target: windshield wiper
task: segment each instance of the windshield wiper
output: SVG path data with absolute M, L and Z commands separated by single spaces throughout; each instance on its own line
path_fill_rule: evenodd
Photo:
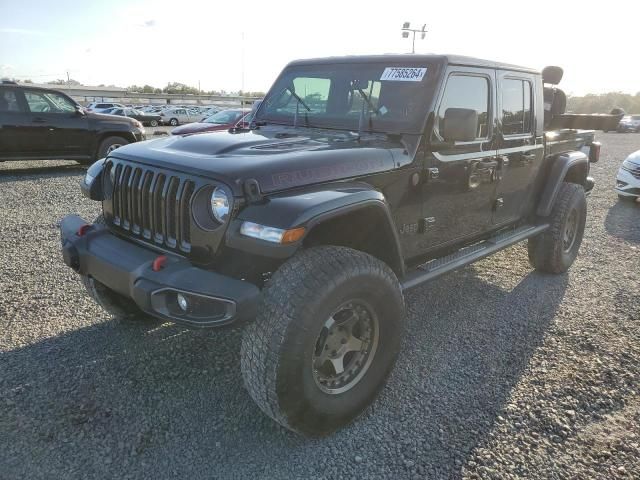
M 305 126 L 308 127 L 308 117 L 307 112 L 310 112 L 311 110 L 301 97 L 299 97 L 290 87 L 285 87 L 291 94 L 296 100 L 296 111 L 295 111 L 293 127 L 297 129 L 298 123 L 299 109 L 299 105 L 303 105 L 307 111 L 305 114 Z
M 310 108 L 299 95 L 295 93 L 295 91 L 291 88 L 287 86 L 284 90 L 288 90 L 295 99 L 297 100 L 298 104 L 302 104 L 308 112 L 312 112 Z
M 374 106 L 371 101 L 370 98 L 364 91 L 361 87 L 354 88 L 359 92 L 363 99 L 365 100 L 368 107 L 368 122 L 369 130 L 371 133 L 372 127 L 372 113 L 379 114 L 379 109 Z M 364 124 L 364 120 L 365 102 L 362 102 L 362 106 L 359 119 L 358 132 L 358 141 L 360 141 Z

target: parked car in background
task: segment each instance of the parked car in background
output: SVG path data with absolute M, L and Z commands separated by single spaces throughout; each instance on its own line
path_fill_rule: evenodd
M 640 132 L 640 115 L 635 114 L 631 115 L 627 115 L 623 117 L 618 125 L 617 130 L 619 133 L 633 132 L 637 133 Z
M 247 126 L 250 121 L 249 116 L 251 111 L 244 109 L 228 109 L 216 113 L 200 122 L 190 124 L 177 127 L 170 132 L 173 135 L 184 135 L 225 130 L 239 126 Z
M 148 125 L 152 127 L 158 126 L 161 122 L 161 115 L 152 113 L 147 113 L 131 108 L 113 108 L 103 112 L 103 113 L 111 115 L 123 116 L 135 119 L 142 123 L 144 125 Z
M 155 113 L 159 114 L 162 110 L 162 106 L 158 106 L 156 105 L 154 106 L 146 106 L 140 109 L 143 113 Z
M 201 116 L 193 111 L 183 107 L 178 107 L 176 108 L 170 108 L 163 110 L 160 114 L 162 123 L 166 125 L 177 126 L 181 124 L 196 122 L 200 120 Z
M 89 111 L 99 113 L 112 108 L 124 108 L 124 105 L 119 103 L 99 102 L 90 102 L 85 108 Z
M 634 201 L 640 198 L 640 149 L 627 157 L 622 164 L 617 174 L 615 190 L 621 200 L 625 200 Z
M 41 160 L 56 159 L 75 160 L 82 164 L 90 163 L 105 156 L 120 146 L 145 139 L 145 130 L 140 122 L 131 118 L 118 117 L 87 111 L 67 95 L 56 90 L 32 87 L 4 81 L 0 85 L 0 161 L 9 160 Z
M 219 107 L 215 106 L 207 106 L 209 107 L 205 107 L 201 112 L 202 117 L 203 115 L 203 120 L 223 110 Z

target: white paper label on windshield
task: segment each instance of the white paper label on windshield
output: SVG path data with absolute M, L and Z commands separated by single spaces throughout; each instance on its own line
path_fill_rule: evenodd
M 421 82 L 427 71 L 427 67 L 386 67 L 381 76 L 380 81 L 400 81 Z

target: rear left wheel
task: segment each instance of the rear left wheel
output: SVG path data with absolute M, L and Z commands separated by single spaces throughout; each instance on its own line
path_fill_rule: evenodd
M 586 220 L 586 199 L 584 189 L 581 185 L 566 182 L 561 185 L 550 218 L 550 228 L 539 235 L 528 240 L 528 254 L 531 265 L 538 271 L 558 274 L 567 271 L 577 256 L 583 237 Z
M 156 120 L 151 120 L 150 125 L 152 127 L 157 127 L 158 125 L 158 121 Z
M 285 427 L 305 435 L 324 435 L 344 426 L 364 411 L 381 389 L 394 364 L 399 350 L 404 324 L 404 302 L 397 278 L 384 263 L 365 253 L 342 247 L 313 247 L 296 255 L 280 267 L 263 291 L 263 303 L 256 321 L 248 326 L 243 335 L 241 350 L 241 367 L 245 385 L 253 399 L 264 412 Z

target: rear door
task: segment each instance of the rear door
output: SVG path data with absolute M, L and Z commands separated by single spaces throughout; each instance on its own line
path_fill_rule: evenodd
M 544 150 L 542 131 L 537 137 L 534 110 L 536 99 L 535 78 L 529 74 L 517 72 L 498 71 L 498 121 L 499 139 L 498 152 L 499 170 L 493 223 L 496 227 L 516 222 L 527 213 L 526 208 L 530 205 L 534 187 L 534 181 L 543 162 Z
M 29 111 L 29 116 L 34 145 L 39 155 L 45 156 L 49 155 L 57 157 L 65 156 L 74 157 L 89 155 L 90 136 L 88 128 L 88 118 L 76 110 L 76 104 L 60 92 L 35 90 L 25 90 L 24 94 Z
M 427 181 L 424 188 L 424 245 L 428 251 L 436 247 L 459 243 L 484 232 L 490 228 L 494 201 L 496 173 L 498 167 L 494 119 L 495 105 L 495 70 L 452 66 L 448 69 L 445 86 L 438 103 L 432 136 L 432 152 L 427 159 Z M 450 108 L 460 108 L 476 110 L 478 119 L 477 139 L 469 142 L 444 143 L 442 135 L 445 112 Z
M 13 158 L 26 156 L 30 147 L 29 136 L 28 137 L 29 124 L 23 97 L 20 89 L 10 87 L 0 86 L 0 158 Z

